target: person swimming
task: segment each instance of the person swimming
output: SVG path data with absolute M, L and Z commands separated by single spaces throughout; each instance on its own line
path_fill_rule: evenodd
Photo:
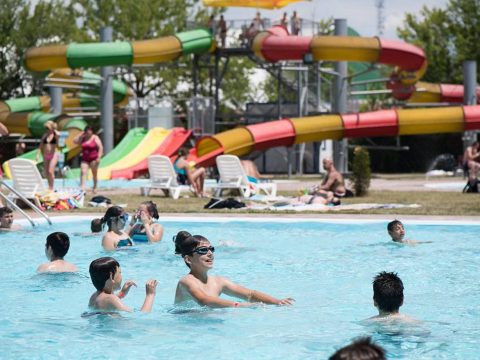
M 135 245 L 128 235 L 123 230 L 128 219 L 128 216 L 122 208 L 118 206 L 113 206 L 108 208 L 102 220 L 103 225 L 107 224 L 109 230 L 104 235 L 102 239 L 102 247 L 106 250 L 115 250 L 119 248 L 129 246 Z
M 89 269 L 92 283 L 97 291 L 92 294 L 89 301 L 89 307 L 96 310 L 111 311 L 121 311 L 132 312 L 133 310 L 122 303 L 121 299 L 127 295 L 131 287 L 136 285 L 134 281 L 130 280 L 125 283 L 121 291 L 115 295 L 114 291 L 121 288 L 122 280 L 122 274 L 120 265 L 117 260 L 111 257 L 102 257 L 91 262 Z M 157 280 L 151 279 L 146 282 L 146 296 L 144 302 L 140 311 L 145 312 L 150 312 L 152 308 L 154 299 L 156 294 Z
M 161 224 L 155 222 L 159 217 L 159 216 L 156 204 L 151 201 L 146 201 L 141 203 L 136 213 L 132 218 L 127 232 L 133 241 L 137 243 L 140 242 L 144 243 L 151 242 L 157 242 L 161 241 L 163 234 L 163 228 Z
M 37 272 L 41 273 L 48 272 L 74 272 L 78 271 L 78 267 L 64 260 L 64 257 L 67 253 L 69 249 L 70 243 L 69 237 L 66 233 L 60 232 L 55 232 L 48 235 L 46 239 L 45 248 L 45 254 L 49 262 L 41 265 L 37 268 Z
M 185 237 L 189 232 L 182 232 L 176 235 L 176 253 L 180 253 L 185 263 L 190 270 L 189 274 L 180 279 L 177 285 L 175 300 L 176 305 L 188 302 L 192 300 L 201 305 L 213 308 L 236 307 L 252 307 L 259 303 L 279 305 L 293 305 L 294 299 L 290 298 L 278 299 L 259 291 L 249 289 L 237 284 L 226 278 L 221 276 L 209 276 L 208 271 L 213 268 L 214 256 L 215 249 L 211 244 L 208 239 L 200 235 L 196 235 Z M 245 302 L 238 302 L 220 298 L 222 293 L 245 300 Z

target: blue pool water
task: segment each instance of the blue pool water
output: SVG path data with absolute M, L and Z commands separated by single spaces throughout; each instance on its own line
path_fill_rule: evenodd
M 480 352 L 480 300 L 478 226 L 406 224 L 407 237 L 433 242 L 412 247 L 393 245 L 386 235 L 386 222 L 355 224 L 302 221 L 289 222 L 259 221 L 213 221 L 200 218 L 196 220 L 164 220 L 165 238 L 160 244 L 139 246 L 133 251 L 119 251 L 114 255 L 122 265 L 123 279 L 135 279 L 139 285 L 124 299 L 127 305 L 140 309 L 144 296 L 144 282 L 150 278 L 158 279 L 157 295 L 152 314 L 126 314 L 117 318 L 105 316 L 82 317 L 93 289 L 88 274 L 88 265 L 94 259 L 107 254 L 100 247 L 100 237 L 71 236 L 71 247 L 66 259 L 78 265 L 81 270 L 77 275 L 38 275 L 34 272 L 39 264 L 45 262 L 44 249 L 45 236 L 56 229 L 70 233 L 88 231 L 89 220 L 69 221 L 31 231 L 10 234 L 0 233 L 1 248 L 0 277 L 0 358 L 39 359 L 135 359 L 167 358 L 172 359 L 324 359 L 357 336 L 370 335 L 387 350 L 389 359 L 475 359 Z M 214 273 L 223 275 L 243 285 L 280 297 L 293 296 L 297 303 L 291 307 L 270 306 L 253 309 L 217 309 L 178 314 L 171 311 L 176 283 L 188 271 L 182 260 L 173 254 L 172 235 L 182 229 L 206 236 L 216 247 Z M 398 272 L 405 285 L 405 303 L 400 311 L 424 322 L 419 325 L 380 327 L 366 324 L 361 321 L 376 314 L 372 301 L 371 280 L 381 270 Z

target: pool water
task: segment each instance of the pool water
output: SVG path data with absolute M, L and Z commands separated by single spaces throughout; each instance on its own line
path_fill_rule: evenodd
M 166 231 L 163 242 L 152 245 L 140 245 L 129 251 L 118 251 L 114 255 L 122 266 L 123 280 L 134 279 L 138 284 L 123 301 L 138 310 L 144 301 L 146 279 L 156 278 L 159 283 L 153 309 L 148 315 L 138 312 L 117 317 L 103 316 L 82 317 L 94 288 L 89 279 L 88 266 L 93 259 L 109 255 L 101 249 L 99 236 L 71 235 L 71 246 L 66 258 L 81 268 L 80 274 L 40 275 L 35 273 L 37 266 L 46 261 L 44 254 L 45 237 L 52 231 L 78 232 L 89 231 L 89 219 L 58 221 L 52 228 L 45 225 L 36 230 L 1 234 L 0 288 L 1 300 L 0 340 L 1 358 L 56 359 L 166 358 L 171 359 L 285 359 L 326 358 L 357 336 L 370 336 L 387 350 L 389 359 L 474 359 L 480 351 L 480 300 L 478 226 L 437 224 L 433 225 L 406 223 L 407 237 L 432 242 L 414 246 L 399 246 L 390 242 L 386 233 L 386 222 L 377 221 L 361 224 L 312 221 L 274 221 L 216 220 L 197 218 L 162 221 Z M 213 273 L 223 275 L 240 284 L 280 297 L 294 297 L 297 303 L 291 307 L 268 306 L 251 309 L 221 309 L 176 313 L 172 306 L 177 280 L 189 271 L 180 257 L 174 255 L 172 236 L 182 229 L 207 236 L 216 248 Z M 376 314 L 372 299 L 372 278 L 382 270 L 398 272 L 405 285 L 405 302 L 400 311 L 424 322 L 412 325 L 375 326 L 361 321 Z

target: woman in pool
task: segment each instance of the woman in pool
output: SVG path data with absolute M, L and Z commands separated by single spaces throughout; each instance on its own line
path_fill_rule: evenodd
M 106 212 L 102 220 L 102 224 L 107 224 L 109 230 L 104 235 L 102 239 L 102 247 L 106 250 L 116 250 L 119 248 L 133 245 L 133 242 L 130 238 L 128 234 L 123 231 L 123 230 L 128 219 L 128 216 L 121 207 L 117 206 L 111 206 Z
M 40 154 L 42 154 L 44 167 L 44 172 L 48 182 L 48 186 L 51 191 L 54 187 L 54 175 L 58 160 L 57 146 L 59 142 L 59 134 L 57 130 L 57 124 L 49 119 L 44 125 L 46 131 L 43 135 L 40 141 L 40 145 L 37 152 L 36 157 L 37 162 Z
M 213 266 L 214 255 L 213 254 L 215 249 L 205 237 L 198 235 L 185 237 L 179 233 L 176 237 L 176 253 L 180 253 L 190 270 L 189 274 L 183 277 L 178 283 L 175 296 L 175 304 L 180 304 L 192 300 L 203 306 L 207 306 L 213 308 L 236 307 L 247 307 L 256 306 L 255 303 L 259 303 L 281 305 L 292 305 L 294 301 L 292 298 L 278 299 L 264 293 L 254 290 L 249 289 L 234 283 L 225 277 L 217 276 L 209 276 L 208 272 Z M 245 300 L 245 302 L 238 302 L 219 298 L 222 293 Z
M 158 211 L 155 203 L 151 201 L 146 201 L 141 203 L 131 221 L 129 229 L 127 232 L 133 241 L 137 242 L 157 242 L 161 241 L 163 234 L 163 228 L 161 224 L 155 222 L 159 217 Z

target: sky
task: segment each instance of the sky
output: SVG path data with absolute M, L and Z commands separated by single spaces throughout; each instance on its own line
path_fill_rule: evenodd
M 259 9 L 263 17 L 270 18 L 274 20 L 280 19 L 285 11 L 291 16 L 292 12 L 296 10 L 300 17 L 317 21 L 322 19 L 335 18 L 343 18 L 347 20 L 347 24 L 358 32 L 363 36 L 373 36 L 377 35 L 377 10 L 375 6 L 376 0 L 312 0 L 309 2 L 302 2 L 289 5 L 279 10 L 269 10 Z M 398 39 L 396 32 L 396 28 L 401 25 L 406 13 L 411 13 L 418 14 L 423 6 L 442 8 L 446 7 L 448 0 L 385 0 L 384 5 L 385 28 L 383 38 Z M 227 9 L 225 16 L 226 20 L 243 19 L 253 19 L 257 10 L 253 8 L 242 8 L 237 7 Z

